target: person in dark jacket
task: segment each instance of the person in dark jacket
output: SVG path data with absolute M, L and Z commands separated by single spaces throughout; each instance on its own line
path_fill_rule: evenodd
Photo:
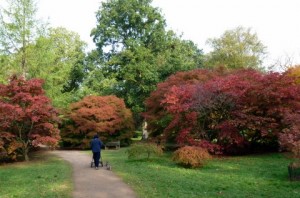
M 95 165 L 95 167 L 97 170 L 99 166 L 99 162 L 101 155 L 101 149 L 102 143 L 98 136 L 99 135 L 95 135 L 91 141 L 90 143 L 91 149 L 93 153 L 93 157 Z

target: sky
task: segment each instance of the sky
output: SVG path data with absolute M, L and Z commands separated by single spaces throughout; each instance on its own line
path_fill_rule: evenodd
M 201 49 L 206 53 L 211 50 L 206 43 L 207 38 L 219 38 L 225 31 L 241 26 L 252 29 L 252 32 L 257 34 L 262 43 L 267 47 L 268 56 L 263 64 L 267 65 L 271 64 L 277 60 L 283 61 L 287 59 L 292 60 L 294 64 L 300 64 L 300 0 L 217 0 L 153 0 L 152 5 L 161 9 L 161 12 L 166 20 L 169 29 L 173 30 L 179 34 L 182 34 L 184 39 L 192 40 Z M 39 0 L 38 7 L 39 11 L 38 16 L 49 20 L 51 28 L 61 26 L 80 34 L 82 40 L 87 41 L 90 50 L 95 47 L 90 36 L 91 29 L 96 27 L 96 20 L 95 13 L 99 8 L 101 0 Z

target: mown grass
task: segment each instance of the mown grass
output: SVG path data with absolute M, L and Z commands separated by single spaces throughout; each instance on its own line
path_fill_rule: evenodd
M 70 198 L 73 188 L 73 184 L 71 180 L 72 169 L 71 169 L 70 165 L 55 156 L 39 152 L 38 152 L 31 156 L 31 162 L 24 162 L 11 164 L 1 165 L 0 168 L 0 198 L 24 198 L 26 197 L 31 198 Z
M 171 161 L 170 154 L 164 154 L 164 157 L 155 158 L 149 161 L 145 160 L 127 160 L 126 148 L 119 150 L 103 150 L 102 155 L 104 161 L 109 161 L 112 167 L 112 170 L 116 173 L 135 190 L 139 197 L 148 198 L 186 198 L 195 197 L 199 198 L 220 197 L 228 197 L 232 198 L 236 197 L 251 198 L 264 197 L 281 198 L 300 197 L 300 182 L 289 182 L 287 167 L 292 160 L 285 155 L 276 153 L 272 154 L 256 155 L 237 157 L 216 158 L 210 161 L 204 168 L 196 169 L 186 169 L 178 166 Z

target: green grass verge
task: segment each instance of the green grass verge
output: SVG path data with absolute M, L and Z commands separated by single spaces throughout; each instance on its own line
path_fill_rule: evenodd
M 24 198 L 26 197 L 31 198 L 70 198 L 73 188 L 73 184 L 71 180 L 72 169 L 69 164 L 58 158 L 52 155 L 47 154 L 38 152 L 31 157 L 31 162 L 24 162 L 4 165 L 0 166 L 0 198 Z
M 300 197 L 300 182 L 289 182 L 287 167 L 291 160 L 283 154 L 271 154 L 236 157 L 216 158 L 210 161 L 204 168 L 196 169 L 186 169 L 178 166 L 170 160 L 170 154 L 166 154 L 162 157 L 156 158 L 149 161 L 143 160 L 127 160 L 126 148 L 119 150 L 102 150 L 103 161 L 108 161 L 112 166 L 112 170 L 131 186 L 140 197 L 147 198 L 160 198 L 169 197 L 167 198 L 203 197 L 207 198 L 214 197 L 222 197 L 235 198 L 246 197 L 251 198 L 264 197 L 281 198 Z

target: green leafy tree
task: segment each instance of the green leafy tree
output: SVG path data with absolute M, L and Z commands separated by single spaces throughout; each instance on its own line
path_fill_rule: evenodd
M 102 2 L 102 5 L 96 15 L 97 21 L 97 27 L 92 30 L 91 34 L 98 50 L 104 59 L 109 60 L 112 56 L 125 49 L 139 45 L 149 48 L 157 48 L 160 40 L 164 38 L 165 30 L 165 21 L 158 9 L 151 6 L 150 4 L 153 0 L 109 0 L 106 2 Z M 119 68 L 110 68 L 114 70 Z
M 0 52 L 0 83 L 4 83 L 7 82 L 7 67 L 9 64 L 9 55 L 1 54 Z
M 10 55 L 14 54 L 13 58 L 8 65 L 2 65 L 2 71 L 9 76 L 10 74 L 9 72 L 22 74 L 25 78 L 29 69 L 28 66 L 28 48 L 43 31 L 44 25 L 36 19 L 37 6 L 35 0 L 6 0 L 6 4 L 3 3 L 3 5 L 8 5 L 0 8 L 0 54 Z
M 159 67 L 158 71 L 160 75 L 160 82 L 164 80 L 171 75 L 179 71 L 185 71 L 192 70 L 196 68 L 203 68 L 203 54 L 202 50 L 200 50 L 196 44 L 189 40 L 184 40 L 179 36 L 178 36 L 172 31 L 168 31 L 166 37 L 166 41 L 165 45 L 161 48 L 161 52 L 157 54 L 156 62 L 155 64 Z
M 206 66 L 217 66 L 221 65 L 231 69 L 244 68 L 249 68 L 260 69 L 262 65 L 262 62 L 266 54 L 266 48 L 261 42 L 258 38 L 257 34 L 252 32 L 250 28 L 245 28 L 240 26 L 234 29 L 226 31 L 220 38 L 211 38 L 206 41 L 211 46 L 213 50 L 207 55 L 206 60 Z
M 150 92 L 154 90 L 157 83 L 162 81 L 171 74 L 178 71 L 187 70 L 202 66 L 202 51 L 197 48 L 197 46 L 190 41 L 185 41 L 176 35 L 171 31 L 166 31 L 166 26 L 165 21 L 159 9 L 151 6 L 151 0 L 110 0 L 103 3 L 96 15 L 97 19 L 97 27 L 93 29 L 91 34 L 96 45 L 100 65 L 94 69 L 99 70 L 106 83 L 101 83 L 97 81 L 98 84 L 105 85 L 103 93 L 110 92 L 124 99 L 126 103 L 133 111 L 136 115 L 144 110 L 144 99 L 149 96 Z
M 6 83 L 9 77 L 13 74 L 21 74 L 28 79 L 35 78 L 41 78 L 45 80 L 44 86 L 47 96 L 51 98 L 55 107 L 65 107 L 71 102 L 77 99 L 77 91 L 83 79 L 84 73 L 84 64 L 85 54 L 84 52 L 86 44 L 81 40 L 78 34 L 61 27 L 57 28 L 48 28 L 42 23 L 36 19 L 37 6 L 35 0 L 7 0 L 7 5 L 1 9 L 0 28 L 0 78 L 1 82 Z
M 76 96 L 76 92 L 79 88 L 80 84 L 83 80 L 84 74 L 84 64 L 86 43 L 81 40 L 78 34 L 61 27 L 57 28 L 50 28 L 47 34 L 38 38 L 35 44 L 30 46 L 28 50 L 28 57 L 30 58 L 28 76 L 32 78 L 40 78 L 45 79 L 45 83 L 44 87 L 48 96 L 53 100 L 53 104 L 57 107 L 66 107 L 71 102 L 77 99 Z

